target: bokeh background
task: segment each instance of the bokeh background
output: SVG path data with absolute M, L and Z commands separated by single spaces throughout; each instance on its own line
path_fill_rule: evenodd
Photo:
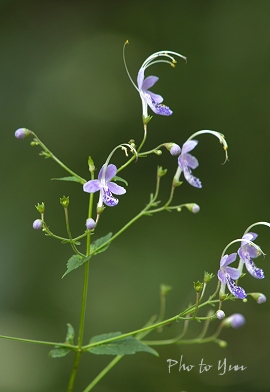
M 125 52 L 130 72 L 135 80 L 140 65 L 151 53 L 163 49 L 177 51 L 188 57 L 187 65 L 180 59 L 175 70 L 162 64 L 152 67 L 148 74 L 158 75 L 160 80 L 153 90 L 161 94 L 174 113 L 170 118 L 155 116 L 149 125 L 149 135 L 145 148 L 149 149 L 165 141 L 173 141 L 181 145 L 193 133 L 201 129 L 213 129 L 224 133 L 229 144 L 229 162 L 223 166 L 224 155 L 217 139 L 202 135 L 194 152 L 200 163 L 194 174 L 202 180 L 203 187 L 200 191 L 185 183 L 177 190 L 175 203 L 196 202 L 201 206 L 200 214 L 194 215 L 185 210 L 181 213 L 164 213 L 138 221 L 104 253 L 94 259 L 91 266 L 86 328 L 86 339 L 97 334 L 116 331 L 127 332 L 141 327 L 151 316 L 159 312 L 159 285 L 164 282 L 174 287 L 168 298 L 166 317 L 174 316 L 194 298 L 193 281 L 202 280 L 204 270 L 216 273 L 223 248 L 232 240 L 240 237 L 248 226 L 257 221 L 270 220 L 269 207 L 270 43 L 270 4 L 269 0 L 201 1 L 174 0 L 82 1 L 7 1 L 0 2 L 0 23 L 1 181 L 0 226 L 1 256 L 0 293 L 0 334 L 51 341 L 64 341 L 67 323 L 71 323 L 77 332 L 83 272 L 81 268 L 61 280 L 68 259 L 72 254 L 71 248 L 32 230 L 32 221 L 39 217 L 34 205 L 43 201 L 46 205 L 46 220 L 52 231 L 65 236 L 64 215 L 58 199 L 63 195 L 70 196 L 70 216 L 72 231 L 76 236 L 84 231 L 88 198 L 77 183 L 51 182 L 51 178 L 67 175 L 54 162 L 38 156 L 39 148 L 29 146 L 29 139 L 19 141 L 14 138 L 14 131 L 21 126 L 31 128 L 55 154 L 76 172 L 88 178 L 87 158 L 91 154 L 98 169 L 114 147 L 133 138 L 139 143 L 142 137 L 141 104 L 138 94 L 129 81 L 123 65 L 122 46 L 127 38 L 130 43 Z M 224 305 L 226 315 L 236 312 L 244 314 L 247 324 L 240 330 L 225 330 L 220 337 L 230 343 L 224 350 L 213 344 L 206 345 L 161 347 L 159 359 L 144 352 L 124 358 L 94 390 L 98 392 L 129 391 L 150 391 L 193 392 L 198 391 L 265 392 L 270 390 L 269 369 L 269 303 L 259 305 L 249 298 L 248 303 L 235 302 Z M 73 360 L 72 354 L 62 359 L 49 359 L 47 347 L 0 340 L 0 390 L 4 392 L 65 392 Z M 176 168 L 176 159 L 165 153 L 160 157 L 152 156 L 128 167 L 121 175 L 129 182 L 128 191 L 115 209 L 107 209 L 96 232 L 97 237 L 117 230 L 143 208 L 154 188 L 157 164 L 169 169 L 162 185 L 161 198 L 165 201 L 168 195 L 170 182 Z M 112 358 L 90 355 L 83 356 L 75 390 L 82 391 L 87 385 Z M 266 279 L 258 281 L 248 276 L 242 281 L 246 291 L 260 291 L 269 296 L 270 261 L 261 257 L 257 264 L 265 270 Z M 168 374 L 167 359 L 179 360 L 182 354 L 184 363 L 197 365 L 191 372 L 177 372 L 177 365 Z M 228 364 L 246 366 L 247 370 L 218 375 L 217 363 L 225 358 Z M 259 243 L 266 253 L 270 253 L 270 230 L 265 227 L 258 227 Z M 174 336 L 183 326 L 179 323 L 163 330 L 164 337 Z M 202 359 L 213 367 L 208 373 L 199 374 L 198 365 Z M 195 338 L 202 326 L 194 322 L 187 336 Z M 119 151 L 112 161 L 119 166 L 124 162 L 124 156 Z M 212 333 L 219 323 L 212 323 Z M 158 332 L 148 337 L 159 338 Z

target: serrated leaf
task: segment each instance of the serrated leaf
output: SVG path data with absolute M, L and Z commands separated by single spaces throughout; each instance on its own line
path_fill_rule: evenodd
M 73 341 L 75 333 L 74 329 L 72 325 L 68 323 L 67 326 L 67 332 L 66 336 L 65 343 L 72 344 L 73 344 Z
M 137 352 L 147 352 L 157 356 L 160 356 L 155 350 L 148 346 L 144 344 L 140 341 L 134 337 L 131 336 L 124 338 L 107 343 L 94 347 L 87 349 L 90 353 L 98 355 L 129 355 L 134 354 Z M 109 333 L 95 336 L 91 338 L 90 343 L 94 343 L 115 337 L 122 335 L 119 331 L 114 333 Z
M 96 249 L 100 247 L 108 241 L 112 237 L 112 233 L 108 233 L 107 235 L 98 239 L 91 244 L 90 249 L 90 254 L 94 253 L 94 251 L 96 255 L 97 254 L 105 251 L 109 247 L 110 243 L 109 243 L 99 250 L 100 251 L 95 252 Z
M 81 266 L 85 262 L 84 258 L 78 255 L 74 255 L 68 260 L 67 265 L 67 270 L 62 277 L 63 278 L 69 273 L 75 269 L 76 269 Z
M 128 186 L 128 182 L 124 179 L 118 176 L 114 176 L 112 180 L 120 182 L 122 182 L 127 186 Z
M 49 352 L 49 356 L 52 358 L 58 358 L 66 356 L 71 350 L 72 352 L 72 350 L 65 347 L 61 347 L 57 346 Z
M 58 178 L 53 178 L 50 180 L 66 181 L 77 182 L 81 183 L 81 179 L 78 178 L 74 176 L 70 176 L 66 177 Z

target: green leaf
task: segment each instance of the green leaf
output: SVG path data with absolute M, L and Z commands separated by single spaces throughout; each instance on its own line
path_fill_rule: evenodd
M 93 347 L 88 349 L 89 352 L 98 355 L 129 355 L 134 354 L 137 352 L 147 352 L 154 355 L 159 356 L 159 354 L 155 350 L 148 346 L 144 344 L 140 341 L 134 337 L 130 336 L 128 337 L 113 341 L 109 343 L 105 343 L 99 346 Z M 111 333 L 99 335 L 92 337 L 90 341 L 90 344 L 116 337 L 121 335 L 120 331 L 119 332 Z
M 66 336 L 65 343 L 72 344 L 73 344 L 74 335 L 75 335 L 74 329 L 72 325 L 68 323 L 67 326 L 67 332 Z
M 124 179 L 118 176 L 114 176 L 112 180 L 120 182 L 122 182 L 127 186 L 128 186 L 128 182 Z
M 103 247 L 103 248 L 96 252 L 95 251 L 95 250 L 100 247 L 105 243 L 112 237 L 112 233 L 108 233 L 107 235 L 98 239 L 91 244 L 90 249 L 90 254 L 93 254 L 95 252 L 95 254 L 97 254 L 105 251 L 109 247 L 110 243 L 109 243 Z
M 86 261 L 85 258 L 82 257 L 78 255 L 74 255 L 68 260 L 67 265 L 67 270 L 62 277 L 63 278 L 69 273 L 75 269 L 76 269 L 82 265 Z
M 58 358 L 66 356 L 71 350 L 72 352 L 72 350 L 65 347 L 56 346 L 56 347 L 49 352 L 49 356 L 52 358 Z
M 50 180 L 66 181 L 77 182 L 81 183 L 81 179 L 77 178 L 79 177 L 72 176 L 68 176 L 68 177 L 57 178 L 53 178 Z

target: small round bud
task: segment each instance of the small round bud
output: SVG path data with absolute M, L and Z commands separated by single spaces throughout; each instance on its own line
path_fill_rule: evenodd
M 219 340 L 218 343 L 219 347 L 224 348 L 228 347 L 227 346 L 227 342 L 223 340 Z
M 40 219 L 36 219 L 33 223 L 33 225 L 32 225 L 35 230 L 39 230 L 42 229 L 43 223 L 42 225 L 42 220 Z
M 263 304 L 262 303 L 266 302 L 267 299 L 265 295 L 261 293 L 257 300 L 258 305 L 259 304 Z
M 219 309 L 216 313 L 216 317 L 220 320 L 224 319 L 225 317 L 225 315 L 224 311 L 220 310 Z
M 89 230 L 93 230 L 95 228 L 96 224 L 97 223 L 93 220 L 95 219 L 89 218 L 86 220 L 86 228 Z
M 30 135 L 31 131 L 27 130 L 29 129 L 24 128 L 20 128 L 16 130 L 15 133 L 15 137 L 19 139 L 22 139 Z
M 243 315 L 237 313 L 232 315 L 231 316 L 224 320 L 224 325 L 228 326 L 228 327 L 232 326 L 231 327 L 236 329 L 242 327 L 245 323 L 245 319 Z
M 191 212 L 194 213 L 198 213 L 200 210 L 199 204 L 198 206 L 196 203 L 189 203 L 191 204 L 186 204 L 186 208 Z
M 165 146 L 172 156 L 176 156 L 180 155 L 181 151 L 181 150 L 180 146 L 175 143 L 165 143 L 164 146 Z

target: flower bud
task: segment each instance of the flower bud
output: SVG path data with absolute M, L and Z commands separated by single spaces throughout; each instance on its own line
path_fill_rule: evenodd
M 224 348 L 228 347 L 227 346 L 227 342 L 223 340 L 218 340 L 218 342 L 217 342 L 219 346 L 219 347 Z
M 67 208 L 69 204 L 69 197 L 62 196 L 64 197 L 60 198 L 60 204 L 65 208 Z
M 201 282 L 197 281 L 198 282 L 193 282 L 195 291 L 199 293 L 200 292 L 201 292 L 203 288 L 203 284 Z
M 231 327 L 236 329 L 242 327 L 245 323 L 245 319 L 243 315 L 238 313 L 236 313 L 232 315 L 224 320 L 224 325 L 230 327 L 231 325 Z
M 175 143 L 165 143 L 164 146 L 165 146 L 172 156 L 176 156 L 180 155 L 181 151 L 181 150 L 180 146 Z
M 20 128 L 16 130 L 15 133 L 15 137 L 19 139 L 22 139 L 30 135 L 31 133 L 31 131 L 25 128 Z
M 43 223 L 42 225 L 42 220 L 40 219 L 36 219 L 33 223 L 33 225 L 32 225 L 35 230 L 39 230 L 42 229 Z
M 158 166 L 157 174 L 159 178 L 160 176 L 160 178 L 163 177 L 165 174 L 166 176 L 167 170 L 168 169 L 164 169 L 160 166 Z
M 88 159 L 88 164 L 90 173 L 93 173 L 95 171 L 95 167 L 94 162 L 91 156 L 89 156 Z
M 267 299 L 265 295 L 261 293 L 252 293 L 250 294 L 258 304 L 262 304 L 262 303 L 266 302 Z
M 225 315 L 224 311 L 220 310 L 219 309 L 216 313 L 216 317 L 220 320 L 224 319 L 225 317 Z
M 89 218 L 86 220 L 86 228 L 89 230 L 93 230 L 96 226 L 96 222 L 93 220 L 95 219 Z
M 38 212 L 42 214 L 43 214 L 45 210 L 45 206 L 43 202 L 41 204 L 39 203 L 35 206 Z
M 199 204 L 198 206 L 196 203 L 190 203 L 185 205 L 188 210 L 193 213 L 198 213 L 200 210 Z
M 172 287 L 168 285 L 162 284 L 160 286 L 160 290 L 161 296 L 165 297 L 172 289 Z
M 209 273 L 205 271 L 204 274 L 204 282 L 207 283 L 208 283 L 213 279 L 215 275 L 213 273 Z

